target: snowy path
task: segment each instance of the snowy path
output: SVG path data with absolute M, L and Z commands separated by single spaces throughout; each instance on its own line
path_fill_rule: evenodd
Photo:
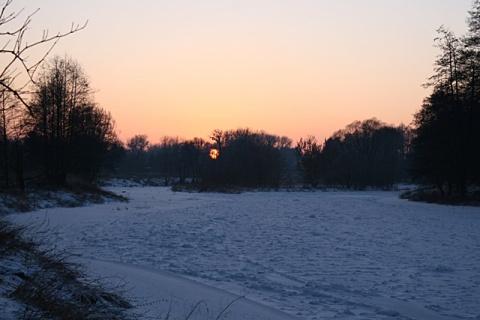
M 45 210 L 15 217 L 20 221 L 42 221 L 45 217 L 55 229 L 52 235 L 58 243 L 68 244 L 72 250 L 87 259 L 102 259 L 159 270 L 165 270 L 249 299 L 304 319 L 478 319 L 480 311 L 480 209 L 415 203 L 399 200 L 397 192 L 251 192 L 238 195 L 174 193 L 165 188 L 111 188 L 133 199 L 128 203 L 118 203 L 82 208 Z

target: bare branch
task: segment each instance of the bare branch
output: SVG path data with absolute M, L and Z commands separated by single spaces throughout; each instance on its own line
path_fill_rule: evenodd
M 37 9 L 27 16 L 21 23 L 19 27 L 12 26 L 9 31 L 9 24 L 18 20 L 24 11 L 24 8 L 18 12 L 8 12 L 9 7 L 14 0 L 7 0 L 0 9 L 0 27 L 8 30 L 0 32 L 0 40 L 6 41 L 0 49 L 0 56 L 4 62 L 0 67 L 0 90 L 5 90 L 10 92 L 29 110 L 28 104 L 24 96 L 26 87 L 33 82 L 38 69 L 52 51 L 60 39 L 84 29 L 88 25 L 88 20 L 82 25 L 72 23 L 69 31 L 63 32 L 59 32 L 54 35 L 50 36 L 48 30 L 44 30 L 41 38 L 30 43 L 24 42 L 25 36 L 34 15 L 41 9 Z M 48 46 L 43 54 L 30 63 L 28 54 L 33 51 L 33 49 L 44 45 Z M 14 82 L 21 77 L 25 77 L 23 84 L 17 84 Z

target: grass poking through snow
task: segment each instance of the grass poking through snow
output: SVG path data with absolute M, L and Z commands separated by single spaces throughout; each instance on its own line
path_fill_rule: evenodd
M 12 299 L 18 302 L 16 310 L 7 310 L 17 319 L 126 319 L 132 316 L 127 314 L 131 304 L 115 292 L 118 288 L 108 290 L 97 281 L 89 279 L 78 264 L 71 262 L 66 253 L 47 248 L 50 246 L 38 243 L 32 230 L 26 227 L 19 227 L 6 220 L 0 220 L 0 296 L 4 299 Z

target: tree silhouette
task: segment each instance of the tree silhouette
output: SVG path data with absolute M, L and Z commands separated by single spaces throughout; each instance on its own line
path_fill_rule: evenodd
M 38 39 L 25 40 L 32 20 L 37 10 L 30 14 L 24 14 L 24 9 L 17 12 L 11 10 L 12 0 L 6 0 L 0 6 L 0 67 L 1 129 L 0 149 L 2 150 L 2 157 L 1 164 L 3 179 L 3 186 L 8 189 L 11 185 L 10 172 L 15 177 L 16 185 L 20 190 L 24 189 L 24 138 L 23 125 L 18 118 L 24 110 L 31 111 L 28 100 L 29 94 L 29 87 L 38 71 L 48 55 L 60 39 L 85 28 L 86 23 L 82 26 L 73 24 L 68 32 L 61 32 L 51 35 L 45 30 L 42 37 Z
M 309 185 L 315 188 L 317 187 L 325 173 L 325 163 L 322 158 L 322 145 L 319 145 L 316 140 L 314 136 L 309 136 L 306 140 L 300 139 L 295 147 L 295 151 L 297 159 L 297 167 L 300 172 L 302 176 L 303 180 L 305 186 Z
M 466 36 L 459 38 L 450 31 L 442 27 L 438 29 L 439 36 L 435 39 L 437 46 L 441 52 L 435 62 L 434 74 L 425 86 L 433 88 L 432 94 L 425 99 L 420 111 L 414 117 L 415 133 L 412 150 L 412 165 L 411 170 L 414 177 L 422 182 L 436 185 L 441 197 L 456 195 L 464 197 L 468 191 L 468 186 L 479 182 L 480 144 L 480 84 L 479 80 L 480 72 L 480 1 L 473 2 L 473 7 L 468 20 L 469 31 Z
M 285 137 L 281 137 L 263 132 L 253 132 L 249 129 L 236 129 L 238 130 L 225 131 L 215 130 L 212 137 L 215 147 L 220 150 L 220 155 L 218 159 L 209 161 L 204 167 L 201 176 L 203 183 L 215 186 L 222 185 L 249 187 L 279 187 L 285 179 L 286 171 L 286 165 L 284 156 L 282 150 L 290 147 L 291 140 Z
M 126 147 L 127 155 L 126 153 L 126 158 L 128 170 L 130 174 L 136 173 L 137 174 L 144 174 L 146 170 L 147 164 L 147 152 L 150 145 L 147 135 L 139 134 L 127 140 Z
M 107 159 L 106 154 L 117 142 L 113 120 L 110 115 L 96 106 L 88 78 L 78 63 L 70 58 L 55 57 L 46 65 L 34 84 L 32 98 L 30 103 L 28 116 L 25 120 L 25 125 L 30 128 L 27 139 L 27 143 L 30 159 L 35 159 L 42 169 L 47 184 L 54 186 L 64 186 L 68 174 L 75 173 L 91 179 L 103 162 Z
M 345 128 L 334 133 L 325 143 L 322 152 L 326 166 L 325 181 L 329 184 L 342 185 L 348 188 L 363 189 L 369 187 L 390 189 L 395 182 L 403 177 L 405 163 L 404 148 L 405 143 L 403 126 L 396 128 L 374 118 L 363 121 L 355 121 Z
M 24 191 L 24 174 L 23 143 L 22 139 L 25 133 L 21 123 L 22 109 L 18 108 L 17 99 L 9 92 L 5 90 L 0 91 L 0 152 L 1 156 L 0 161 L 0 175 L 2 178 L 2 188 L 9 189 L 14 187 Z

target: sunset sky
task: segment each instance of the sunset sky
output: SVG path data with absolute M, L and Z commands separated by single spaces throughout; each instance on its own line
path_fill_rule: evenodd
M 163 136 L 177 136 L 189 139 L 195 137 L 207 138 L 214 129 L 228 130 L 247 127 L 289 137 L 295 141 L 312 134 L 321 141 L 351 122 L 375 117 L 390 124 L 409 123 L 429 91 L 421 86 L 433 72 L 433 63 L 439 51 L 433 46 L 437 28 L 444 25 L 459 35 L 467 31 L 465 20 L 471 7 L 471 0 L 174 0 L 167 1 L 155 0 L 128 1 L 124 0 L 40 0 L 36 1 L 14 0 L 14 9 L 23 8 L 29 13 L 40 7 L 32 22 L 29 37 L 41 37 L 44 28 L 52 33 L 69 30 L 72 22 L 82 24 L 88 20 L 86 29 L 60 41 L 52 54 L 67 54 L 81 63 L 96 90 L 96 100 L 102 108 L 110 111 L 117 124 L 117 132 L 123 141 L 137 134 L 147 134 L 151 143 L 158 143 Z

